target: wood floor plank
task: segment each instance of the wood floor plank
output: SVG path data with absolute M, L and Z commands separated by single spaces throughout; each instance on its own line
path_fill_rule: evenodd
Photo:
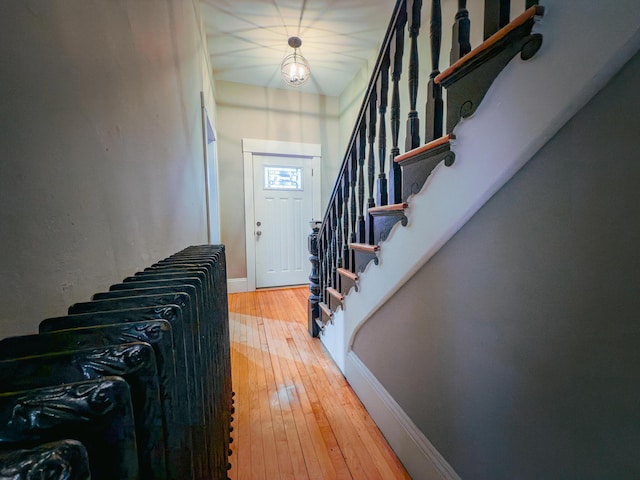
M 235 444 L 237 451 L 237 459 L 236 478 L 240 478 L 240 470 L 248 469 L 250 465 L 250 458 L 244 459 L 245 452 L 241 449 L 241 445 L 246 445 L 245 450 L 249 451 L 250 437 L 245 440 L 242 436 L 244 433 L 244 418 L 248 413 L 247 404 L 248 395 L 245 382 L 237 382 L 236 391 L 234 421 Z M 238 328 L 237 336 L 239 340 L 237 352 L 237 361 L 232 366 L 232 374 L 235 379 L 242 378 L 246 378 L 248 369 L 246 353 L 246 328 L 242 319 L 238 317 L 237 330 Z M 245 297 L 240 297 L 240 306 L 241 310 L 246 308 L 246 303 L 248 299 Z M 233 374 L 234 368 L 236 369 Z
M 389 447 L 380 431 L 368 414 L 360 401 L 350 387 L 346 391 L 351 404 L 355 408 L 351 414 L 355 429 L 369 447 L 370 456 L 375 464 L 382 478 L 400 478 L 407 473 L 395 455 L 389 455 Z M 323 350 L 314 347 L 321 346 L 319 342 L 309 342 L 309 338 L 299 327 L 293 331 L 295 338 L 301 342 L 300 352 L 311 353 L 315 351 L 320 354 L 315 356 L 315 360 L 309 357 L 305 358 L 304 364 L 316 369 L 320 363 L 326 365 L 325 373 L 335 366 Z M 304 313 L 304 303 L 307 299 L 298 297 L 294 299 L 290 299 L 288 303 L 297 305 L 298 309 L 291 312 L 302 317 Z M 342 386 L 346 381 L 342 375 L 334 369 L 334 378 L 343 380 Z M 291 290 L 285 293 L 290 296 L 300 294 L 300 291 Z
M 382 478 L 376 468 L 373 460 L 370 456 L 367 446 L 354 426 L 351 422 L 351 417 L 342 402 L 336 402 L 331 399 L 343 396 L 349 387 L 346 381 L 336 388 L 327 381 L 327 375 L 336 378 L 337 372 L 332 372 L 326 368 L 317 368 L 317 359 L 309 357 L 307 350 L 303 346 L 300 350 L 305 354 L 305 358 L 299 360 L 314 372 L 314 381 L 317 386 L 324 394 L 321 396 L 325 410 L 331 421 L 336 426 L 335 431 L 336 438 L 351 472 L 353 478 L 372 480 Z M 292 326 L 291 333 L 293 337 L 299 337 L 299 330 Z M 307 347 L 308 338 L 300 338 L 301 343 Z
M 273 303 L 267 298 L 263 300 L 265 304 L 265 313 L 269 318 L 268 324 L 272 332 L 272 338 L 281 338 L 285 336 L 285 341 L 281 341 L 272 345 L 274 349 L 280 356 L 289 360 L 280 364 L 285 379 L 285 383 L 295 421 L 298 436 L 303 452 L 308 478 L 323 480 L 330 477 L 326 476 L 326 466 L 322 464 L 317 455 L 317 436 L 313 425 L 307 424 L 305 414 L 305 392 L 296 369 L 291 360 L 292 356 L 288 346 L 284 332 L 277 318 L 277 314 L 274 310 Z M 261 291 L 258 295 L 263 295 L 266 293 Z
M 230 448 L 232 452 L 230 460 L 231 468 L 228 472 L 228 477 L 232 480 L 237 480 L 238 476 L 239 456 L 238 448 L 239 444 L 238 439 L 239 430 L 238 423 L 238 413 L 243 409 L 237 410 L 238 400 L 238 392 L 241 387 L 241 382 L 236 382 L 235 379 L 240 378 L 243 374 L 240 368 L 240 354 L 239 350 L 243 347 L 240 335 L 240 330 L 239 321 L 236 319 L 237 315 L 233 313 L 241 308 L 239 304 L 242 297 L 236 296 L 229 296 L 229 321 L 230 343 L 230 351 L 232 371 L 232 380 L 233 390 L 236 394 L 234 400 L 236 408 L 231 425 L 232 427 Z
M 256 369 L 259 375 L 258 382 L 260 386 L 260 394 L 259 399 L 261 411 L 263 442 L 263 447 L 265 463 L 265 470 L 266 478 L 276 480 L 281 478 L 281 472 L 285 472 L 286 464 L 283 469 L 280 468 L 276 439 L 276 430 L 280 435 L 281 416 L 277 405 L 272 404 L 271 398 L 271 394 L 274 390 L 273 383 L 270 379 L 273 377 L 270 357 L 264 325 L 264 319 L 262 316 L 257 319 L 257 329 L 260 364 Z
M 264 451 L 265 439 L 263 435 L 263 421 L 266 420 L 261 417 L 261 410 L 260 406 L 261 402 L 260 394 L 259 375 L 261 358 L 259 341 L 259 337 L 257 331 L 259 327 L 258 322 L 261 321 L 259 304 L 255 300 L 251 302 L 248 323 L 249 327 L 248 336 L 250 359 L 249 385 L 251 393 L 250 405 L 251 433 L 252 438 L 251 449 L 251 480 L 266 480 L 265 462 Z
M 280 360 L 280 352 L 273 345 L 269 345 L 269 352 L 276 390 L 284 427 L 285 435 L 287 442 L 287 449 L 290 455 L 293 473 L 295 479 L 309 477 L 294 415 L 292 408 L 292 403 L 294 399 L 288 387 L 290 383 L 286 373 L 283 369 Z M 272 339 L 265 328 L 265 335 Z
M 302 381 L 307 386 L 306 391 L 313 416 L 307 420 L 316 424 L 320 432 L 323 445 L 322 453 L 325 461 L 329 462 L 333 469 L 330 478 L 347 479 L 352 477 L 325 411 L 321 399 L 328 392 L 318 391 L 316 379 L 311 375 L 306 360 L 301 357 L 299 347 L 295 344 L 294 337 L 301 329 L 298 320 L 300 313 L 296 308 L 289 322 L 285 323 L 288 329 L 287 340 L 290 349 L 295 358 Z M 292 306 L 297 305 L 300 299 L 296 299 L 296 303 L 291 302 L 290 297 L 286 295 L 287 291 L 281 291 L 277 297 L 279 305 L 286 302 Z M 314 341 L 307 336 L 308 341 Z
M 357 433 L 359 439 L 350 439 L 357 444 L 366 443 L 366 449 L 357 449 L 361 461 L 374 463 L 379 473 L 382 478 L 397 478 L 404 470 L 396 456 L 388 456 L 389 447 L 383 436 L 364 408 L 362 404 L 343 377 L 335 375 L 323 375 L 329 366 L 326 362 L 332 362 L 323 350 L 312 348 L 307 352 L 316 352 L 315 358 L 306 358 L 306 363 L 318 371 L 318 384 L 327 390 L 331 389 L 336 393 L 336 397 L 341 399 L 342 412 L 348 415 L 353 431 Z M 306 337 L 300 340 L 306 342 Z M 367 451 L 368 456 L 362 454 Z M 324 379 L 329 383 L 323 383 Z
M 309 336 L 307 330 L 307 309 L 308 287 L 278 289 L 229 295 L 232 374 L 236 403 L 232 450 L 232 467 L 229 473 L 230 480 L 259 479 L 273 480 L 338 479 L 390 480 L 410 478 L 340 371 L 327 354 L 320 341 Z

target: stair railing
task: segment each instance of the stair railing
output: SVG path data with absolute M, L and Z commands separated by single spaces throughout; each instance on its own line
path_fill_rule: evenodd
M 543 10 L 535 0 L 526 0 L 527 11 L 517 19 L 509 23 L 511 0 L 485 0 L 483 25 L 485 42 L 472 51 L 470 43 L 470 21 L 466 0 L 459 0 L 452 31 L 451 66 L 441 73 L 439 69 L 442 38 L 442 0 L 431 0 L 429 11 L 429 30 L 431 71 L 426 87 L 424 138 L 420 139 L 420 122 L 417 101 L 420 86 L 418 38 L 422 30 L 423 0 L 398 0 L 395 5 L 342 162 L 322 223 L 313 233 L 313 285 L 309 303 L 309 332 L 316 337 L 326 324 L 322 312 L 331 312 L 342 303 L 342 296 L 357 284 L 357 275 L 371 259 L 377 263 L 376 250 L 392 226 L 399 221 L 407 223 L 403 212 L 409 195 L 418 191 L 433 168 L 442 161 L 448 166 L 452 165 L 454 156 L 449 150 L 451 132 L 460 119 L 473 114 L 493 80 L 517 52 L 526 60 L 536 53 L 542 42 L 541 34 L 531 34 L 534 16 L 543 15 Z M 408 98 L 406 118 L 405 153 L 401 154 L 399 146 L 402 111 L 401 98 Z M 427 166 L 405 168 L 406 158 L 414 154 L 406 152 L 416 152 L 428 159 Z M 388 139 L 390 142 L 388 176 L 386 161 Z M 407 95 L 401 95 L 402 80 L 406 81 Z M 443 101 L 443 87 L 448 89 L 447 104 Z M 390 139 L 387 132 L 387 115 L 389 109 L 389 118 Z M 445 107 L 447 120 L 446 129 L 444 123 Z

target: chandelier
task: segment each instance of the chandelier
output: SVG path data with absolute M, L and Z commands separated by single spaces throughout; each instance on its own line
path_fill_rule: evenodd
M 297 50 L 301 46 L 302 42 L 300 38 L 293 36 L 288 39 L 288 45 L 295 50 L 293 53 L 286 56 L 283 60 L 281 66 L 281 70 L 283 81 L 288 85 L 292 87 L 298 87 L 307 82 L 310 76 L 310 70 L 308 62 Z

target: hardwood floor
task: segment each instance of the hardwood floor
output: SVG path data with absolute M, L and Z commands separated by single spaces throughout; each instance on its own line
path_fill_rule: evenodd
M 410 478 L 342 374 L 325 351 L 320 341 L 307 334 L 307 310 L 308 286 L 229 295 L 229 312 L 233 387 L 236 394 L 230 461 L 232 466 L 228 476 L 233 480 L 376 479 L 385 480 Z

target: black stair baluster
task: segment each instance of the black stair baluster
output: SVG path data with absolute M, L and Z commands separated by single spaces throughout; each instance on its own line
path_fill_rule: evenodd
M 419 79 L 419 65 L 418 40 L 421 24 L 421 14 L 422 0 L 408 0 L 409 28 L 409 34 L 411 42 L 410 47 L 409 69 L 408 73 L 409 95 L 410 110 L 408 115 L 406 136 L 405 139 L 405 150 L 408 151 L 418 147 L 420 143 L 419 122 L 418 113 L 416 109 Z
M 331 229 L 331 215 L 329 215 L 327 219 L 327 226 L 325 232 L 325 262 L 324 269 L 325 267 L 324 275 L 325 273 L 324 281 L 325 285 L 324 286 L 325 290 L 324 295 L 324 302 L 327 303 L 327 295 L 326 288 L 331 286 L 331 245 L 329 241 L 330 237 Z
M 465 0 L 458 0 L 458 11 L 456 14 L 453 28 L 452 43 L 452 47 L 450 55 L 450 64 L 454 64 L 458 60 L 471 51 L 470 38 L 470 24 L 469 13 L 466 7 L 467 1 Z
M 439 60 L 441 48 L 442 28 L 442 13 L 440 0 L 432 0 L 430 24 L 430 39 L 432 66 L 432 70 L 427 88 L 427 98 L 425 122 L 426 126 L 425 133 L 425 144 L 443 136 L 443 113 L 444 109 L 442 91 L 442 86 L 434 82 L 435 77 L 440 73 L 439 68 Z
M 311 264 L 311 271 L 309 276 L 310 286 L 310 295 L 308 301 L 308 332 L 313 337 L 317 337 L 319 333 L 319 329 L 316 322 L 320 317 L 320 312 L 318 303 L 321 301 L 320 293 L 321 289 L 319 271 L 319 223 L 311 222 L 312 231 L 308 237 L 308 250 L 310 255 L 309 259 Z
M 394 37 L 391 43 L 390 58 L 393 62 L 392 77 L 392 82 L 391 123 L 392 147 L 390 153 L 389 182 L 389 202 L 396 205 L 402 201 L 402 194 L 401 187 L 402 183 L 401 172 L 401 167 L 393 160 L 401 153 L 399 148 L 400 112 L 400 104 L 399 83 L 402 73 L 402 66 L 404 47 L 404 35 L 407 18 L 406 11 L 406 1 L 400 5 Z
M 350 243 L 357 243 L 357 234 L 356 230 L 357 220 L 357 205 L 356 207 L 357 195 L 356 189 L 357 183 L 357 176 L 358 156 L 356 146 L 354 141 L 351 152 L 349 163 L 349 167 L 351 199 L 350 219 L 351 227 Z M 350 268 L 353 272 L 353 252 L 350 252 L 349 259 L 350 257 Z
M 349 176 L 350 174 L 348 166 L 344 170 L 341 180 L 342 181 L 343 195 L 343 251 L 342 256 L 343 264 L 343 268 L 348 269 L 350 268 L 349 253 L 349 249 L 348 245 L 349 239 L 349 221 L 350 223 L 349 208 L 350 180 Z
M 324 292 L 326 287 L 325 280 L 325 273 L 324 268 L 326 255 L 326 251 L 324 239 L 326 227 L 326 225 L 322 225 L 318 234 L 318 282 L 320 290 L 319 295 L 319 302 L 324 302 Z
M 510 0 L 485 0 L 484 8 L 484 25 L 483 40 L 487 39 L 503 27 L 509 23 L 510 17 Z
M 342 255 L 343 249 L 343 240 L 342 236 L 343 232 L 342 226 L 343 216 L 343 201 L 342 196 L 343 194 L 342 189 L 338 188 L 336 194 L 336 206 L 337 216 L 336 227 L 336 265 L 338 269 L 344 266 L 343 261 Z M 338 285 L 339 276 L 337 276 L 334 286 L 338 290 L 339 284 Z
M 379 111 L 378 157 L 379 163 L 379 169 L 377 194 L 376 203 L 380 207 L 388 204 L 388 191 L 385 171 L 386 153 L 386 114 L 388 102 L 389 71 L 390 65 L 389 47 L 387 48 L 384 54 L 380 74 L 377 83 L 377 87 Z
M 367 171 L 368 194 L 366 218 L 366 242 L 372 244 L 374 236 L 373 233 L 373 220 L 367 209 L 375 207 L 374 189 L 375 183 L 375 152 L 377 109 L 377 94 L 376 89 L 373 89 L 370 97 L 369 104 L 368 133 L 368 139 L 369 149 Z
M 331 264 L 331 210 L 329 210 L 326 221 L 327 221 L 325 237 L 326 258 L 325 271 L 325 283 L 324 302 L 328 304 L 328 299 L 326 289 L 331 286 L 332 271 Z
M 366 239 L 365 233 L 366 225 L 364 214 L 364 200 L 365 190 L 364 167 L 366 152 L 366 122 L 362 121 L 359 129 L 358 146 L 358 214 L 357 243 L 365 243 Z
M 338 283 L 338 275 L 337 270 L 340 266 L 339 259 L 339 254 L 341 253 L 341 249 L 339 245 L 339 236 L 341 234 L 338 216 L 338 202 L 336 201 L 333 206 L 334 215 L 333 218 L 333 229 L 334 233 L 333 244 L 333 253 L 334 257 L 333 270 L 332 287 L 337 289 Z
M 335 289 L 336 283 L 337 268 L 336 265 L 336 218 L 335 203 L 331 206 L 330 221 L 330 250 L 330 277 L 329 286 L 334 287 Z
M 323 299 L 324 303 L 327 303 L 327 297 L 326 288 L 330 286 L 330 245 L 329 241 L 330 237 L 330 217 L 326 220 L 328 220 L 325 231 L 325 244 L 324 242 L 325 250 L 324 278 L 324 284 Z

